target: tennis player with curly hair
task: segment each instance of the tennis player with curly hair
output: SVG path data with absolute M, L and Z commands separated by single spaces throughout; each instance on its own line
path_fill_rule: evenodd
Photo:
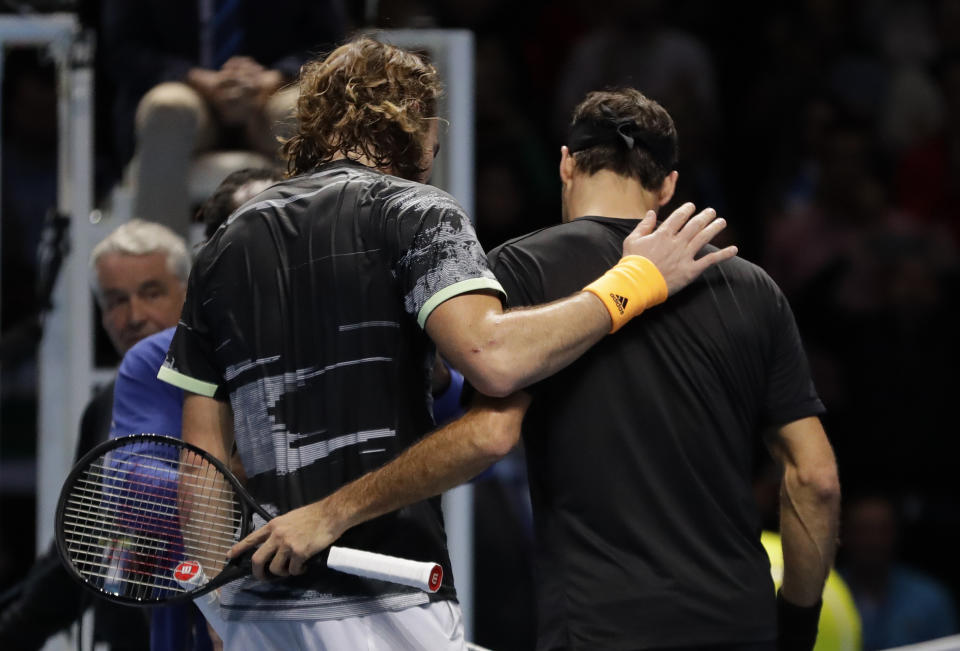
M 224 646 L 231 649 L 463 649 L 464 641 L 438 498 L 425 499 L 472 476 L 513 446 L 528 400 L 516 391 L 564 367 L 607 334 L 690 282 L 707 267 L 736 253 L 734 247 L 694 260 L 695 253 L 725 225 L 712 211 L 683 206 L 655 232 L 652 212 L 625 241 L 623 260 L 585 289 L 549 305 L 504 312 L 502 287 L 491 272 L 468 216 L 451 196 L 426 184 L 437 150 L 439 80 L 436 69 L 419 55 L 362 37 L 303 67 L 297 109 L 298 131 L 283 147 L 290 176 L 240 207 L 199 253 L 190 279 L 184 312 L 159 377 L 186 390 L 182 437 L 225 460 L 235 439 L 253 497 L 277 516 L 233 550 L 256 546 L 253 577 L 222 588 L 222 613 L 231 622 Z M 442 564 L 446 578 L 436 594 L 336 573 L 307 560 L 335 540 L 346 546 Z M 417 444 L 432 429 L 430 372 L 437 349 L 481 393 L 506 399 L 481 402 L 460 419 Z M 361 478 L 359 498 L 340 511 L 324 498 Z M 263 583 L 267 571 L 283 579 Z

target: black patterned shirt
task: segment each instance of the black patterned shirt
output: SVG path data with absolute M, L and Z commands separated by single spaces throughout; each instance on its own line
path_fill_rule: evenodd
M 343 160 L 272 186 L 239 209 L 200 251 L 190 278 L 182 316 L 160 377 L 188 391 L 232 403 L 235 437 L 248 479 L 247 488 L 268 511 L 282 513 L 323 498 L 344 484 L 389 461 L 432 428 L 430 384 L 434 347 L 422 328 L 433 309 L 447 299 L 469 291 L 503 291 L 489 269 L 470 220 L 453 198 L 436 188 L 386 175 Z M 400 609 L 427 602 L 428 596 L 415 590 L 314 568 L 306 575 L 267 585 L 248 579 L 226 586 L 222 600 L 227 616 L 248 619 L 324 619 Z M 434 598 L 455 599 L 438 497 L 394 512 L 348 531 L 337 544 L 443 564 L 445 584 Z

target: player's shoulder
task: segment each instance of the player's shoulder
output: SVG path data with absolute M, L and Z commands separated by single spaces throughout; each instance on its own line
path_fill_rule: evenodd
M 753 288 L 759 292 L 778 296 L 782 294 L 780 288 L 767 271 L 757 264 L 737 255 L 708 269 L 705 275 L 720 276 L 741 286 Z M 704 247 L 707 253 L 717 251 L 718 247 L 711 244 Z
M 339 160 L 324 164 L 311 171 L 274 182 L 236 208 L 211 239 L 211 243 L 219 239 L 230 241 L 250 235 L 252 226 L 260 222 L 258 215 L 267 212 L 291 216 L 307 209 L 315 201 L 324 197 L 325 190 L 341 193 L 364 193 L 382 181 L 383 174 L 362 165 L 343 160 Z
M 382 182 L 373 188 L 376 193 L 374 199 L 382 201 L 387 211 L 399 215 L 404 215 L 410 213 L 422 214 L 432 210 L 448 211 L 464 215 L 465 211 L 456 199 L 444 190 L 431 185 L 388 175 L 383 175 Z
M 489 260 L 493 261 L 498 260 L 505 256 L 530 246 L 537 246 L 540 240 L 539 235 L 547 228 L 543 228 L 508 240 L 490 250 L 487 255 Z
M 603 223 L 590 219 L 583 218 L 551 225 L 511 239 L 492 249 L 488 255 L 493 260 L 506 256 L 525 253 L 533 256 L 548 251 L 553 252 L 568 247 L 576 247 L 597 244 L 599 238 L 612 241 L 621 241 L 630 230 L 630 226 L 615 222 Z

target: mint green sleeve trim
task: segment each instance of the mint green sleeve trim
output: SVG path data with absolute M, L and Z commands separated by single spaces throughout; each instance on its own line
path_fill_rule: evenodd
M 217 392 L 218 386 L 212 383 L 202 381 L 183 374 L 167 366 L 162 366 L 157 374 L 157 378 L 186 391 L 208 397 L 213 398 Z
M 420 310 L 418 316 L 418 323 L 422 329 L 432 311 L 442 303 L 458 295 L 471 292 L 486 290 L 491 290 L 501 293 L 506 299 L 506 293 L 501 284 L 495 279 L 483 277 L 478 277 L 461 281 L 448 286 L 440 290 L 431 296 Z

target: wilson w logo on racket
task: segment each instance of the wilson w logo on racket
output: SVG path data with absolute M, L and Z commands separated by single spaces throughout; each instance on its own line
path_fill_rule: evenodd
M 199 575 L 201 571 L 200 565 L 195 561 L 183 561 L 174 569 L 174 578 L 181 582 L 185 582 Z
M 145 434 L 112 439 L 94 448 L 73 468 L 62 489 L 56 515 L 56 539 L 60 556 L 74 577 L 101 596 L 120 603 L 151 605 L 196 598 L 240 577 L 250 575 L 252 551 L 226 562 L 227 551 L 253 529 L 253 514 L 269 520 L 272 516 L 256 503 L 239 482 L 220 461 L 199 448 L 170 437 Z M 441 586 L 443 573 L 440 565 L 331 546 L 326 564 L 332 569 L 364 577 L 399 583 L 434 593 Z

